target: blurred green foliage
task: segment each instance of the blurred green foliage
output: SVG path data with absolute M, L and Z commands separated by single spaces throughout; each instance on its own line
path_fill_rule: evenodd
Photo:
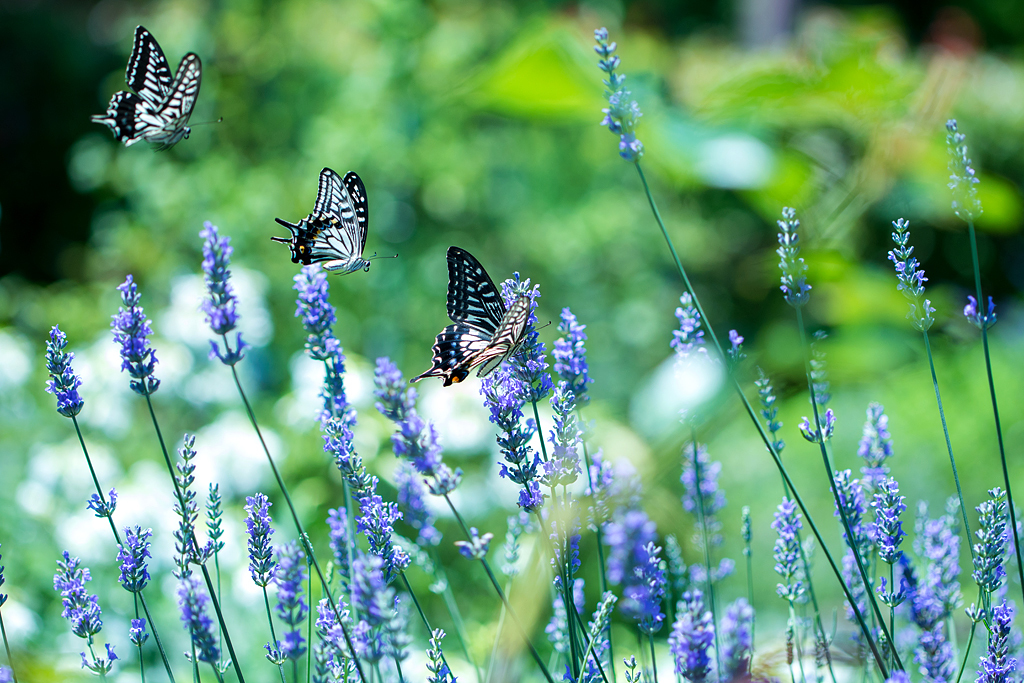
M 137 22 L 154 32 L 173 66 L 187 50 L 203 57 L 203 85 L 193 122 L 211 121 L 167 153 L 121 148 L 96 126 L 72 127 L 66 152 L 38 159 L 38 168 L 63 177 L 93 213 L 72 219 L 43 248 L 54 264 L 32 270 L 5 246 L 6 275 L 0 282 L 0 536 L 12 602 L 3 610 L 29 680 L 69 680 L 77 663 L 49 581 L 59 549 L 72 542 L 90 566 L 109 618 L 106 633 L 124 648 L 129 600 L 114 584 L 113 549 L 99 522 L 83 511 L 89 482 L 70 426 L 44 393 L 44 335 L 55 322 L 67 332 L 85 378 L 83 420 L 105 484 L 125 489 L 121 518 L 157 527 L 157 543 L 168 546 L 170 501 L 147 416 L 118 373 L 107 325 L 118 304 L 114 286 L 133 272 L 155 327 L 164 386 L 155 398 L 165 433 L 199 432 L 198 448 L 211 454 L 207 478 L 223 478 L 229 507 L 228 589 L 240 605 L 234 619 L 252 680 L 270 680 L 271 666 L 260 666 L 263 631 L 240 616 L 259 607 L 246 590 L 240 504 L 258 487 L 276 500 L 222 366 L 210 364 L 198 306 L 199 230 L 207 219 L 232 238 L 245 335 L 255 345 L 241 368 L 308 526 L 322 543 L 327 508 L 341 504 L 341 483 L 322 453 L 314 419 L 317 370 L 303 359 L 287 250 L 268 239 L 281 231 L 274 216 L 294 221 L 311 211 L 319 169 L 356 170 L 367 184 L 370 206 L 369 253 L 400 256 L 330 283 L 360 416 L 357 444 L 369 467 L 387 480 L 394 467 L 385 421 L 373 410 L 368 384 L 373 357 L 389 354 L 409 375 L 428 367 L 432 337 L 444 326 L 445 250 L 454 243 L 475 253 L 497 281 L 517 270 L 542 286 L 541 324 L 569 305 L 587 327 L 593 387 L 591 446 L 636 465 L 648 486 L 647 508 L 663 534 L 675 532 L 692 562 L 691 521 L 679 515 L 681 429 L 675 420 L 675 397 L 659 383 L 681 289 L 632 168 L 616 156 L 616 140 L 599 126 L 602 84 L 590 46 L 593 27 L 609 24 L 643 115 L 638 131 L 652 188 L 716 330 L 736 328 L 747 338 L 750 358 L 773 376 L 784 397 L 785 459 L 835 549 L 840 543 L 821 463 L 794 428 L 808 409 L 797 332 L 777 289 L 774 222 L 783 204 L 797 207 L 810 274 L 812 324 L 832 333 L 826 345 L 838 419 L 836 466 L 857 468 L 856 445 L 868 401 L 885 403 L 897 449 L 892 468 L 909 499 L 940 504 L 953 491 L 926 365 L 887 260 L 889 221 L 906 216 L 939 313 L 933 342 L 969 506 L 1001 480 L 977 334 L 958 315 L 972 282 L 966 233 L 949 212 L 943 122 L 955 114 L 980 171 L 984 215 L 978 223 L 986 291 L 996 296 L 1001 316 L 992 340 L 1012 477 L 1024 485 L 1024 377 L 1019 370 L 1024 279 L 1024 61 L 1012 51 L 946 50 L 940 37 L 912 46 L 889 10 L 819 8 L 800 15 L 790 41 L 777 49 L 748 50 L 710 29 L 675 38 L 642 17 L 659 16 L 659 3 L 632 17 L 609 6 L 399 0 L 341 3 L 326 0 L 189 2 L 171 0 L 140 6 L 102 2 L 91 10 L 4 8 L 9 25 L 29 26 L 94 80 L 73 86 L 93 114 L 123 85 L 123 66 Z M 739 560 L 739 508 L 752 507 L 759 646 L 778 647 L 784 615 L 774 594 L 769 523 L 780 492 L 773 466 L 732 396 L 718 396 L 704 432 L 727 494 L 725 555 Z M 450 460 L 468 473 L 459 501 L 476 525 L 501 537 L 514 497 L 496 479 L 491 432 L 472 384 L 447 390 L 423 386 L 425 412 L 442 422 Z M 453 551 L 457 530 L 445 520 L 441 556 L 468 620 L 473 654 L 483 660 L 493 641 L 498 607 L 479 573 Z M 409 578 L 443 625 L 443 604 L 421 571 Z M 179 651 L 184 641 L 167 597 L 162 630 Z M 818 588 L 829 606 L 840 604 L 833 579 L 818 566 Z M 589 599 L 597 597 L 594 548 L 583 550 Z M 6 230 L 33 233 L 28 215 L 3 213 Z M 730 598 L 745 592 L 742 569 L 723 589 Z M 14 171 L 5 189 L 42 176 Z M 548 587 L 539 579 L 522 592 L 546 597 Z M 540 333 L 548 344 L 558 336 L 553 325 Z M 281 538 L 293 535 L 280 514 Z

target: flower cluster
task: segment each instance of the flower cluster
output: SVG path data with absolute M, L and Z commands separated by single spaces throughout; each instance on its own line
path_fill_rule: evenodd
M 579 324 L 575 316 L 567 306 L 561 312 L 558 330 L 563 336 L 555 341 L 552 353 L 554 360 L 554 370 L 561 380 L 567 383 L 575 398 L 576 408 L 586 407 L 590 400 L 587 387 L 593 381 L 589 376 L 589 368 L 586 356 L 585 342 L 587 338 L 585 331 L 586 325 Z
M 462 473 L 458 468 L 453 472 L 442 460 L 442 451 L 435 425 L 423 419 L 415 410 L 416 390 L 408 386 L 396 365 L 386 357 L 377 359 L 374 376 L 376 409 L 395 423 L 397 430 L 392 436 L 393 449 L 396 456 L 410 462 L 417 472 L 428 479 L 428 487 L 433 494 L 441 496 L 451 493 L 460 484 Z
M 792 604 L 802 602 L 805 598 L 804 570 L 801 558 L 801 548 L 799 534 L 802 524 L 795 502 L 784 497 L 774 516 L 774 520 L 771 526 L 779 535 L 774 545 L 775 570 L 785 581 L 777 585 L 777 594 Z
M 46 345 L 46 363 L 48 372 L 50 376 L 46 386 L 46 391 L 56 397 L 58 413 L 66 417 L 73 417 L 80 413 L 84 405 L 84 401 L 78 393 L 78 389 L 82 384 L 80 378 L 74 373 L 71 365 L 75 354 L 63 351 L 67 345 L 66 335 L 56 325 L 51 328 L 50 337 Z
M 684 446 L 682 474 L 680 478 L 684 491 L 681 499 L 684 510 L 701 517 L 706 528 L 707 538 L 702 541 L 711 546 L 719 546 L 722 540 L 720 533 L 721 525 L 716 518 L 716 514 L 726 505 L 725 493 L 719 487 L 718 480 L 722 467 L 719 461 L 710 461 L 706 445 L 698 443 L 695 456 L 693 442 Z
M 676 308 L 675 315 L 679 323 L 679 329 L 673 331 L 673 338 L 670 344 L 675 351 L 679 361 L 686 362 L 699 357 L 707 358 L 707 351 L 704 338 L 704 332 L 700 315 L 693 301 L 693 297 L 689 293 L 685 293 L 680 296 L 680 306 Z
M 154 350 L 150 347 L 148 337 L 152 332 L 150 322 L 146 317 L 143 309 L 139 304 L 141 297 L 130 273 L 124 282 L 116 288 L 121 292 L 122 306 L 114 316 L 111 325 L 115 342 L 121 345 L 122 371 L 128 371 L 131 378 L 130 385 L 131 389 L 140 395 L 147 396 L 152 394 L 158 389 L 160 381 L 153 376 L 157 360 Z
M 469 540 L 463 541 L 456 541 L 455 545 L 463 556 L 468 559 L 479 560 L 484 560 L 489 550 L 489 545 L 493 537 L 493 533 L 487 533 L 480 535 L 476 527 L 469 528 Z
M 935 312 L 929 299 L 924 299 L 926 277 L 923 269 L 913 255 L 914 247 L 908 246 L 909 236 L 909 221 L 901 218 L 892 223 L 894 230 L 891 235 L 896 247 L 888 252 L 888 259 L 893 262 L 898 280 L 898 288 L 910 302 L 910 310 L 907 315 L 917 330 L 927 332 L 935 321 L 931 314 Z
M 947 147 L 950 158 L 948 166 L 950 174 L 948 187 L 952 190 L 953 195 L 952 208 L 956 216 L 967 222 L 972 223 L 982 212 L 982 207 L 977 195 L 977 190 L 975 186 L 979 183 L 965 144 L 966 136 L 958 131 L 958 125 L 956 119 L 951 119 L 946 123 L 947 135 Z
M 738 363 L 747 357 L 742 348 L 745 338 L 738 333 L 736 329 L 731 329 L 728 334 L 729 335 L 730 347 L 727 351 L 728 356 L 732 363 Z
M 218 661 L 221 653 L 213 629 L 213 622 L 207 614 L 206 609 L 210 599 L 200 586 L 198 579 L 194 576 L 188 576 L 183 578 L 179 586 L 178 595 L 179 607 L 181 611 L 181 619 L 189 632 L 197 660 L 213 664 Z
M 90 595 L 84 585 L 92 579 L 88 568 L 82 567 L 79 559 L 71 557 L 68 552 L 64 551 L 62 560 L 57 561 L 58 571 L 54 576 L 54 588 L 61 596 L 63 608 L 62 617 L 68 620 L 74 634 L 87 641 L 89 654 L 81 653 L 82 667 L 88 669 L 97 675 L 104 676 L 110 671 L 117 656 L 112 645 L 106 644 L 106 657 L 97 657 L 92 649 L 93 639 L 102 629 L 101 611 L 96 595 Z
M 875 521 L 869 532 L 878 548 L 879 555 L 883 562 L 892 565 L 898 562 L 902 556 L 902 552 L 899 547 L 906 534 L 902 529 L 901 514 L 906 510 L 905 497 L 899 495 L 899 489 L 897 481 L 889 476 L 878 483 L 871 506 L 875 511 Z
M 758 368 L 759 378 L 755 382 L 758 392 L 761 405 L 760 413 L 771 436 L 772 446 L 777 454 L 781 454 L 785 446 L 785 442 L 777 435 L 784 424 L 778 418 L 777 398 L 771 381 L 760 367 Z
M 631 92 L 624 88 L 625 75 L 614 73 L 620 62 L 619 58 L 614 54 L 617 47 L 614 42 L 608 43 L 609 35 L 606 27 L 595 30 L 594 36 L 597 44 L 594 49 L 601 58 L 598 63 L 599 68 L 609 76 L 603 81 L 606 87 L 605 96 L 609 102 L 609 106 L 601 111 L 606 115 L 600 124 L 607 126 L 610 132 L 620 137 L 619 147 L 621 156 L 628 161 L 635 162 L 639 161 L 644 152 L 643 144 L 637 139 L 634 131 L 637 121 L 642 115 L 636 101 L 630 99 Z
M 354 541 L 351 537 L 351 533 L 347 511 L 344 507 L 328 510 L 327 523 L 329 527 L 329 544 L 333 554 L 335 571 L 341 580 L 341 584 L 346 592 L 351 580 L 351 567 L 354 559 L 351 554 L 355 548 Z
M 522 280 L 518 272 L 514 272 L 513 277 L 501 282 L 501 294 L 507 307 L 511 308 L 516 300 L 526 296 L 529 300 L 530 312 L 527 321 L 527 328 L 519 347 L 510 360 L 510 364 L 515 370 L 516 374 L 525 384 L 525 400 L 535 403 L 545 398 L 553 390 L 553 383 L 547 371 L 548 367 L 545 354 L 546 350 L 544 344 L 539 341 L 539 334 L 536 328 L 537 319 L 536 314 L 537 301 L 540 297 L 539 285 L 532 286 L 529 278 Z
M 236 337 L 236 348 L 232 350 L 226 339 L 227 333 L 235 329 L 238 321 L 237 298 L 229 281 L 230 275 L 229 265 L 233 249 L 230 245 L 230 238 L 218 235 L 218 227 L 207 221 L 199 234 L 203 241 L 203 256 L 202 267 L 207 293 L 201 307 L 207 322 L 213 333 L 225 338 L 225 348 L 222 353 L 218 340 L 211 340 L 210 358 L 216 357 L 227 365 L 236 365 L 244 356 L 245 344 L 239 331 Z
M 429 509 L 426 502 L 426 488 L 423 483 L 423 479 L 410 464 L 402 462 L 395 473 L 395 483 L 397 490 L 397 499 L 399 507 L 406 522 L 418 532 L 417 543 L 425 547 L 435 546 L 441 541 L 441 534 L 434 525 L 435 518 Z
M 544 499 L 539 487 L 538 474 L 540 458 L 529 444 L 536 430 L 536 422 L 532 419 L 524 419 L 523 408 L 529 394 L 529 386 L 519 378 L 511 367 L 503 366 L 482 381 L 481 392 L 490 413 L 490 421 L 498 427 L 497 443 L 504 459 L 500 469 L 500 475 L 521 486 L 519 506 L 528 512 L 540 509 Z
M 120 547 L 117 558 L 120 564 L 120 583 L 128 592 L 137 593 L 143 590 L 151 579 L 147 567 L 146 559 L 151 557 L 149 540 L 153 531 L 136 526 L 124 528 L 124 542 Z
M 116 509 L 117 501 L 117 489 L 111 488 L 108 492 L 106 499 L 99 493 L 95 493 L 91 494 L 87 502 L 87 508 L 93 511 L 96 517 L 103 518 L 111 518 Z
M 275 573 L 274 549 L 269 539 L 274 532 L 269 513 L 270 502 L 266 495 L 257 492 L 255 495 L 246 497 L 246 504 L 244 508 L 247 516 L 245 521 L 248 535 L 249 572 L 254 582 L 259 587 L 265 588 L 270 584 Z
M 548 435 L 552 448 L 548 461 L 543 464 L 544 473 L 542 480 L 545 485 L 550 487 L 570 485 L 576 481 L 581 471 L 580 455 L 579 449 L 582 443 L 582 434 L 577 425 L 577 418 L 575 412 L 576 398 L 570 389 L 568 383 L 563 380 L 558 383 L 550 402 L 553 412 L 554 427 Z
M 1012 645 L 1011 640 L 1011 628 L 1015 609 L 1004 600 L 1000 605 L 995 606 L 992 610 L 992 625 L 986 654 L 980 658 L 977 683 L 1008 683 L 1014 679 L 1013 673 L 1016 669 L 1017 660 L 1010 655 Z
M 698 590 L 693 590 L 684 594 L 677 607 L 677 615 L 669 640 L 670 649 L 675 663 L 675 673 L 693 683 L 702 683 L 708 679 L 712 662 L 710 652 L 715 640 L 715 628 L 711 612 L 705 608 L 703 594 Z
M 798 229 L 801 223 L 795 217 L 795 209 L 786 206 L 782 211 L 782 220 L 776 221 L 779 228 L 778 238 L 779 246 L 776 252 L 780 258 L 779 266 L 782 272 L 781 283 L 781 289 L 787 302 L 792 306 L 799 307 L 807 303 L 811 286 L 806 283 L 806 277 L 807 267 L 803 258 L 798 256 L 800 251 Z
M 644 632 L 652 633 L 658 630 L 664 618 L 660 608 L 665 592 L 666 579 L 661 567 L 660 554 L 661 548 L 655 545 L 657 536 L 655 523 L 640 509 L 621 512 L 604 526 L 604 539 L 609 549 L 607 572 L 608 581 L 613 584 L 623 584 L 623 600 L 621 606 L 623 613 L 633 618 Z
M 881 404 L 873 402 L 867 408 L 867 416 L 857 454 L 867 462 L 861 469 L 862 476 L 861 483 L 868 492 L 876 491 L 880 483 L 885 480 L 890 470 L 885 461 L 893 455 L 892 439 L 888 429 L 888 419 Z
M 819 443 L 830 440 L 834 431 L 836 420 L 835 414 L 832 409 L 827 409 L 824 414 L 821 420 L 821 429 L 819 430 L 816 426 L 811 424 L 810 419 L 804 415 L 798 426 L 802 436 L 808 441 L 814 443 Z
M 430 674 L 427 678 L 427 683 L 456 683 L 456 678 L 451 672 L 448 666 L 444 661 L 443 653 L 441 643 L 446 634 L 442 629 L 434 629 L 429 640 L 429 646 L 426 652 L 428 662 L 426 666 Z
M 968 303 L 964 308 L 963 313 L 969 322 L 980 329 L 987 329 L 994 325 L 997 320 L 993 298 L 989 295 L 988 300 L 987 312 L 983 314 L 979 312 L 978 300 L 973 296 L 968 295 Z
M 356 521 L 356 531 L 365 535 L 368 540 L 371 553 L 381 558 L 385 581 L 390 584 L 408 566 L 411 560 L 407 552 L 394 542 L 394 522 L 403 517 L 396 503 L 385 502 L 381 496 L 372 491 L 359 498 L 361 516 Z
M 740 675 L 746 673 L 752 653 L 752 630 L 754 618 L 754 611 L 748 602 L 746 598 L 740 597 L 727 607 L 724 616 L 721 621 L 721 632 L 722 650 L 720 660 L 722 664 L 724 680 L 734 680 Z
M 995 487 L 988 492 L 991 497 L 976 508 L 979 514 L 979 528 L 975 533 L 979 541 L 974 546 L 974 570 L 972 576 L 981 589 L 990 594 L 994 592 L 1001 586 L 1006 575 L 1003 565 L 1008 541 L 1008 508 L 1006 492 L 999 487 Z
M 293 541 L 279 548 L 274 581 L 276 585 L 278 602 L 276 609 L 279 618 L 291 628 L 286 632 L 282 641 L 276 645 L 282 659 L 298 660 L 306 651 L 306 642 L 302 635 L 302 627 L 309 610 L 303 596 L 303 584 L 307 576 L 305 553 L 300 549 L 297 541 Z

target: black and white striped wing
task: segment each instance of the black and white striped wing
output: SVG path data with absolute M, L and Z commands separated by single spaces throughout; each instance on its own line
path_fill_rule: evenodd
M 189 130 L 186 125 L 195 105 L 201 82 L 201 60 L 195 53 L 188 53 L 182 60 L 176 73 L 171 92 L 155 113 L 152 129 L 145 137 L 162 149 L 166 149 L 188 135 Z
M 168 62 L 160 46 L 150 32 L 141 25 L 136 27 L 132 52 L 126 70 L 126 84 L 141 97 L 156 108 L 170 95 L 173 87 L 173 80 Z
M 361 257 L 365 247 L 368 224 L 368 203 L 364 184 L 355 172 L 350 171 L 342 178 L 332 169 L 324 168 L 320 174 L 318 195 L 311 218 L 319 219 L 326 225 L 334 226 L 333 230 L 325 232 L 325 240 L 332 242 L 327 246 L 339 254 L 333 258 L 351 258 L 355 256 Z
M 494 335 L 506 313 L 506 308 L 498 290 L 481 264 L 468 252 L 456 246 L 450 246 L 447 252 L 449 280 L 447 294 L 447 310 L 449 317 L 453 322 L 466 324 L 487 333 L 489 337 Z
M 513 355 L 523 340 L 530 315 L 531 303 L 529 297 L 522 295 L 514 302 L 502 320 L 496 332 L 492 337 L 487 349 L 480 355 L 484 357 L 480 362 L 487 361 L 477 373 L 479 377 L 485 377 L 495 369 L 505 360 Z

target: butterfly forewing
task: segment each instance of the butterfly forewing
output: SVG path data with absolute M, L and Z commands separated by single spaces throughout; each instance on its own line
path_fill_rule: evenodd
M 162 49 L 150 33 L 143 26 L 137 26 L 135 33 L 133 48 L 126 71 L 126 84 L 141 97 L 156 107 L 171 93 L 173 83 L 170 68 Z
M 364 252 L 367 235 L 368 219 L 368 204 L 366 191 L 363 182 L 355 172 L 350 171 L 344 176 L 343 183 L 351 198 L 353 207 L 355 211 L 355 221 L 353 225 L 353 231 L 354 241 L 358 243 L 358 255 Z
M 465 322 L 474 327 L 487 331 L 490 335 L 494 334 L 506 312 L 501 296 L 487 273 L 478 261 L 465 250 L 452 245 L 447 252 L 449 279 L 447 295 L 447 311 L 450 319 L 456 322 Z

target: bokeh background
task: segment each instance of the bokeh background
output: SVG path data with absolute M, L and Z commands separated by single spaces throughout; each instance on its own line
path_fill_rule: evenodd
M 322 543 L 326 510 L 341 503 L 340 480 L 321 450 L 315 419 L 320 370 L 303 356 L 287 250 L 268 238 L 311 210 L 319 169 L 356 170 L 367 184 L 370 206 L 368 252 L 399 257 L 375 262 L 369 273 L 330 278 L 340 337 L 350 360 L 349 391 L 360 412 L 358 450 L 392 497 L 388 425 L 372 408 L 372 359 L 387 354 L 409 375 L 428 368 L 432 338 L 444 324 L 445 250 L 454 243 L 473 252 L 498 281 L 517 270 L 542 286 L 541 324 L 569 305 L 587 327 L 594 401 L 587 411 L 592 447 L 635 466 L 647 485 L 646 507 L 663 534 L 676 533 L 694 563 L 693 520 L 680 511 L 681 405 L 708 398 L 702 437 L 723 466 L 725 545 L 719 554 L 740 561 L 739 508 L 752 510 L 759 650 L 781 647 L 785 615 L 774 593 L 769 522 L 782 490 L 775 470 L 733 395 L 717 395 L 714 375 L 682 386 L 672 378 L 669 343 L 681 287 L 633 169 L 616 155 L 616 139 L 601 127 L 602 85 L 591 46 L 593 28 L 608 25 L 643 115 L 638 131 L 654 193 L 717 332 L 738 328 L 751 356 L 744 381 L 751 394 L 754 363 L 770 373 L 781 393 L 787 463 L 834 549 L 841 543 L 817 449 L 799 438 L 795 425 L 809 409 L 795 324 L 777 289 L 774 222 L 784 204 L 798 208 L 813 291 L 808 314 L 813 329 L 823 329 L 838 425 L 834 452 L 838 466 L 857 468 L 856 447 L 868 402 L 885 404 L 897 452 L 891 467 L 908 498 L 940 508 L 953 487 L 920 338 L 911 328 L 887 258 L 891 220 L 906 216 L 938 312 L 933 343 L 968 506 L 1001 481 L 978 334 L 959 314 L 973 283 L 966 230 L 949 212 L 944 121 L 957 116 L 981 177 L 980 255 L 986 292 L 995 296 L 1000 318 L 991 338 L 1012 477 L 1024 486 L 1024 374 L 1020 369 L 1024 275 L 1024 27 L 1014 0 L 881 4 L 784 0 L 513 2 L 501 0 L 286 0 L 48 1 L 1 0 L 0 15 L 0 537 L 10 599 L 2 614 L 28 680 L 71 680 L 79 675 L 76 641 L 61 621 L 50 577 L 65 547 L 92 567 L 111 639 L 127 654 L 128 594 L 117 587 L 110 536 L 84 506 L 91 485 L 72 429 L 45 393 L 44 340 L 55 322 L 68 333 L 84 383 L 82 420 L 103 481 L 120 489 L 120 520 L 155 527 L 157 568 L 170 568 L 171 498 L 143 405 L 128 390 L 108 328 L 120 281 L 134 273 L 154 325 L 162 388 L 155 398 L 166 434 L 198 433 L 199 482 L 219 481 L 228 501 L 227 589 L 249 677 L 270 681 L 274 670 L 262 660 L 261 604 L 246 573 L 241 503 L 257 489 L 278 498 L 224 367 L 207 361 L 208 335 L 201 318 L 200 227 L 208 219 L 232 238 L 244 337 L 254 346 L 241 368 L 308 527 Z M 203 84 L 194 115 L 192 137 L 166 153 L 117 146 L 106 129 L 88 121 L 121 88 L 133 30 L 141 22 L 158 38 L 173 68 L 188 50 L 203 57 Z M 422 411 L 439 422 L 449 460 L 467 473 L 457 501 L 475 525 L 502 538 L 515 491 L 497 477 L 496 448 L 474 381 L 448 390 L 422 385 Z M 499 608 L 481 573 L 454 552 L 457 529 L 442 515 L 442 557 L 466 614 L 473 652 L 482 659 L 490 650 Z M 834 580 L 818 566 L 817 588 L 847 634 Z M 441 625 L 447 619 L 426 575 L 414 570 L 409 577 Z M 164 597 L 162 633 L 184 649 L 171 598 Z M 548 588 L 541 577 L 521 583 L 520 599 L 547 600 Z M 594 548 L 583 553 L 590 604 L 597 598 Z M 746 593 L 743 568 L 721 588 L 728 599 Z M 540 333 L 548 344 L 558 336 L 553 323 Z M 280 539 L 294 535 L 281 518 Z

